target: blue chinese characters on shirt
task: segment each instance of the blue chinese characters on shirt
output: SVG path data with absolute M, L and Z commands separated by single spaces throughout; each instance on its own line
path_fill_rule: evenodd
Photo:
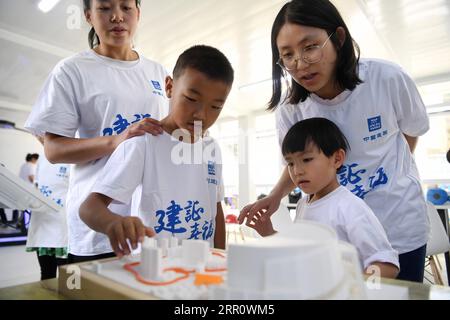
M 183 207 L 174 200 L 171 200 L 167 208 L 156 211 L 157 222 L 157 226 L 154 227 L 156 233 L 159 234 L 164 231 L 174 235 L 179 235 L 178 238 L 208 240 L 214 235 L 214 224 L 212 220 L 206 220 L 203 218 L 205 214 L 205 210 L 197 200 L 189 200 L 184 207 Z M 185 223 L 182 222 L 183 219 Z
M 108 127 L 103 129 L 103 136 L 111 136 L 115 133 L 116 135 L 120 134 L 128 128 L 129 126 L 146 118 L 151 118 L 151 114 L 136 114 L 134 115 L 134 119 L 127 119 L 121 114 L 117 114 L 116 117 L 115 121 L 112 125 L 112 127 Z
M 346 187 L 354 194 L 363 200 L 368 193 L 377 188 L 388 183 L 389 179 L 388 175 L 383 165 L 376 169 L 374 174 L 369 174 L 367 168 L 364 168 L 362 164 L 358 163 L 352 163 L 341 166 L 337 173 L 340 184 Z M 388 130 L 383 129 L 382 116 L 376 116 L 367 119 L 367 123 L 369 135 L 363 138 L 364 143 L 373 142 L 388 135 Z
M 352 163 L 354 164 L 344 165 L 339 169 L 337 173 L 340 185 L 347 187 L 354 194 L 363 200 L 367 194 L 371 191 L 380 186 L 387 184 L 388 180 L 389 180 L 384 168 L 382 167 L 378 168 L 375 174 L 368 177 L 368 185 L 364 185 L 367 175 L 367 170 L 362 168 L 358 163 Z
M 61 207 L 65 206 L 64 205 L 63 200 L 60 198 L 54 198 L 52 195 L 53 191 L 51 190 L 49 186 L 43 185 L 41 186 L 40 186 L 39 190 L 45 197 L 49 197 L 50 198 L 57 204 Z
M 53 191 L 51 187 L 47 185 L 43 184 L 44 185 L 39 185 L 39 191 L 46 197 L 50 198 L 57 204 L 62 207 L 64 207 L 64 203 L 62 198 L 60 197 L 56 197 L 53 195 Z M 59 178 L 68 179 L 69 175 L 68 168 L 67 166 L 60 166 L 57 171 L 57 172 L 56 176 Z

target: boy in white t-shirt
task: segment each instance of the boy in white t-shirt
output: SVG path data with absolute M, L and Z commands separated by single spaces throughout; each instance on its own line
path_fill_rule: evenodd
M 223 189 L 221 159 L 219 147 L 212 138 L 205 137 L 205 132 L 217 120 L 232 86 L 234 74 L 231 64 L 219 50 L 208 46 L 194 46 L 183 53 L 178 59 L 173 72 L 173 78 L 166 77 L 165 89 L 170 101 L 170 114 L 160 122 L 165 133 L 158 137 L 145 135 L 124 141 L 114 152 L 103 169 L 91 193 L 80 208 L 80 218 L 93 230 L 106 234 L 116 255 L 120 257 L 128 254 L 137 247 L 137 243 L 143 241 L 145 235 L 160 238 L 176 237 L 180 239 L 200 239 L 208 241 L 217 248 L 225 248 L 225 225 L 221 202 L 223 195 Z M 132 200 L 138 204 L 138 217 L 122 216 L 114 213 L 107 208 L 112 201 L 128 203 L 137 188 L 139 197 Z
M 337 233 L 339 239 L 356 246 L 362 266 L 367 273 L 373 270 L 371 266 L 379 267 L 381 277 L 395 278 L 399 270 L 398 254 L 392 247 L 382 226 L 372 211 L 364 202 L 338 183 L 336 173 L 343 164 L 348 146 L 346 138 L 334 123 L 324 118 L 311 118 L 299 122 L 290 129 L 285 138 L 282 145 L 282 152 L 287 164 L 288 170 L 293 183 L 304 191 L 309 196 L 300 200 L 297 206 L 297 213 L 295 221 L 306 220 L 314 221 L 331 226 Z M 270 219 L 261 219 L 261 213 L 245 223 L 254 229 L 262 236 L 267 236 L 275 233 Z

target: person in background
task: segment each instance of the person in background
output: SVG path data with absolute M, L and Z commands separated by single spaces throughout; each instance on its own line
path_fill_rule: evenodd
M 25 160 L 26 162 L 22 165 L 20 169 L 19 176 L 21 178 L 25 181 L 29 183 L 34 184 L 35 180 L 37 164 L 39 158 L 39 154 L 35 153 L 31 154 L 27 154 Z
M 26 155 L 25 162 L 20 168 L 19 177 L 23 180 L 30 184 L 35 185 L 36 174 L 37 164 L 39 158 L 39 154 L 35 153 L 31 154 L 30 153 Z M 21 230 L 22 233 L 26 233 L 25 216 L 31 212 L 28 210 L 22 211 L 20 214 L 19 210 L 13 210 L 11 223 L 16 224 L 16 228 Z
M 56 203 L 61 209 L 57 212 L 35 212 L 31 214 L 30 224 L 28 229 L 28 233 L 26 247 L 26 252 L 36 252 L 41 272 L 41 280 L 55 278 L 57 274 L 57 267 L 67 262 L 67 228 L 66 215 L 64 207 L 69 185 L 69 177 L 70 167 L 66 164 L 51 164 L 43 155 L 39 161 L 36 176 L 37 185 L 40 192 L 47 197 Z M 44 145 L 44 138 L 38 137 L 39 141 Z

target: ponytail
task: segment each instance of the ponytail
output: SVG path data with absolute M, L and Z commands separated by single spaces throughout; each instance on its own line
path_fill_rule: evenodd
M 93 27 L 92 27 L 89 33 L 88 38 L 89 47 L 92 49 L 100 44 L 100 40 Z

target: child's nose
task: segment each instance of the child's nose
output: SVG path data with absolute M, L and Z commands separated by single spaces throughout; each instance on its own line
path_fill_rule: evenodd
M 303 174 L 303 170 L 300 166 L 296 165 L 294 165 L 294 175 L 298 176 L 299 175 Z
M 195 111 L 194 115 L 194 119 L 198 121 L 204 121 L 206 118 L 206 111 L 204 107 L 200 107 Z

